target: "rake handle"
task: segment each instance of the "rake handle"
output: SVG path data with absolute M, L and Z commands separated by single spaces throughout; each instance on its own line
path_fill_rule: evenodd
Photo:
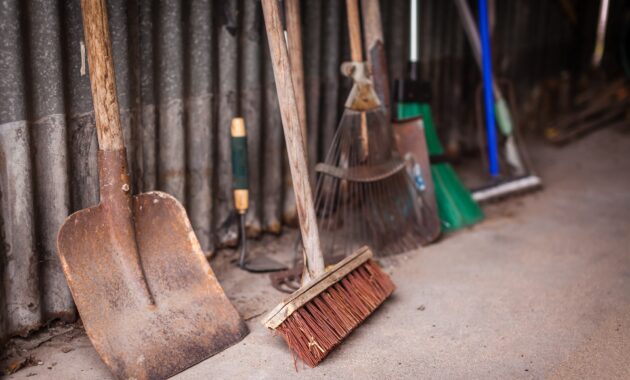
M 358 0 L 346 0 L 347 13 L 349 33 L 350 40 L 351 56 L 352 61 L 357 62 L 362 62 L 363 58 L 361 38 L 361 30 L 359 14 Z
M 106 0 L 81 0 L 81 5 L 83 18 L 84 36 L 86 43 L 91 87 L 95 116 L 99 149 L 105 151 L 114 151 L 124 149 L 122 130 L 120 121 L 113 62 L 112 46 L 110 38 L 106 5 Z
M 295 190 L 296 202 L 304 250 L 304 264 L 303 283 L 324 273 L 325 269 L 323 256 L 321 250 L 317 222 L 314 209 L 305 152 L 300 125 L 300 120 L 292 78 L 287 47 L 284 40 L 283 31 L 277 0 L 262 0 L 262 5 L 272 64 L 277 90 L 280 110 L 293 184 Z

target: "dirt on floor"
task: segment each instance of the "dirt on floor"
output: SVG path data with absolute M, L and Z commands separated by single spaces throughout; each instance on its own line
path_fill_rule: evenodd
M 220 251 L 212 262 L 228 295 L 247 322 L 252 332 L 241 342 L 175 377 L 181 379 L 215 378 L 256 379 L 299 378 L 359 378 L 363 379 L 424 378 L 630 378 L 630 207 L 630 135 L 616 130 L 605 130 L 560 149 L 536 143 L 531 152 L 534 163 L 545 183 L 545 190 L 484 207 L 486 220 L 474 227 L 445 236 L 438 243 L 416 251 L 382 259 L 381 263 L 397 285 L 396 293 L 317 368 L 311 370 L 298 362 L 297 369 L 285 344 L 260 325 L 261 315 L 280 301 L 284 295 L 271 287 L 268 276 L 240 271 L 234 264 L 236 251 Z M 80 324 L 70 325 L 54 324 L 26 339 L 13 339 L 4 350 L 1 367 L 9 379 L 41 378 L 52 379 L 111 379 L 110 374 L 92 347 Z M 264 253 L 287 264 L 291 263 L 296 230 L 289 230 L 280 237 L 268 236 L 250 245 L 253 254 Z

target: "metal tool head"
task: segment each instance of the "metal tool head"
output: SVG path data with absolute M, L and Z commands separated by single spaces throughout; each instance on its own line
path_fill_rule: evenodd
M 246 326 L 226 296 L 204 256 L 182 205 L 170 195 L 159 192 L 150 192 L 131 197 L 124 194 L 129 191 L 127 175 L 111 176 L 111 172 L 126 173 L 124 151 L 118 152 L 101 152 L 99 158 L 100 178 L 110 178 L 109 182 L 101 182 L 101 204 L 75 213 L 64 222 L 58 237 L 58 250 L 64 271 L 88 336 L 104 362 L 118 378 L 151 379 L 167 378 L 219 352 L 242 339 L 248 331 Z M 124 196 L 130 201 L 119 201 Z
M 377 256 L 386 256 L 414 249 L 429 240 L 422 215 L 422 207 L 417 196 L 414 183 L 406 171 L 406 162 L 396 151 L 391 127 L 383 107 L 361 113 L 346 107 L 324 162 L 316 165 L 315 207 L 323 250 L 328 262 L 338 255 L 348 256 L 363 245 L 371 247 Z
M 273 287 L 277 290 L 284 293 L 292 293 L 299 289 L 301 285 L 302 274 L 303 270 L 303 266 L 301 263 L 289 269 L 284 271 L 276 272 L 270 274 L 270 280 Z
M 250 272 L 255 273 L 263 273 L 276 272 L 283 271 L 288 269 L 287 265 L 283 264 L 264 255 L 259 255 L 255 257 L 247 259 L 242 267 L 244 269 Z

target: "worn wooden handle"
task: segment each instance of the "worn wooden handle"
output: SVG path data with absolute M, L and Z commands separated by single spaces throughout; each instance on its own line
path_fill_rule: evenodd
M 379 0 L 361 0 L 361 11 L 364 35 L 363 38 L 367 60 L 370 65 L 375 90 L 384 106 L 388 114 L 387 120 L 391 120 L 390 115 L 391 111 L 390 104 L 390 95 L 388 69 L 386 58 Z
M 361 11 L 364 30 L 364 44 L 369 57 L 369 50 L 380 41 L 381 43 L 384 41 L 379 2 L 378 0 L 361 0 Z
M 317 277 L 325 272 L 323 256 L 321 251 L 316 217 L 314 210 L 305 152 L 303 143 L 299 117 L 294 88 L 291 76 L 289 58 L 284 38 L 277 0 L 262 0 L 262 5 L 272 64 L 278 96 L 281 115 L 293 184 L 295 192 L 297 209 L 305 254 L 303 280 Z
M 288 45 L 288 50 L 290 62 L 292 80 L 294 88 L 302 135 L 302 139 L 305 151 L 307 151 L 307 121 L 304 78 L 303 53 L 300 8 L 300 0 L 284 0 L 285 10 L 285 14 Z
M 110 38 L 106 5 L 106 0 L 81 0 L 84 30 L 84 37 L 86 42 L 91 86 L 99 146 L 100 150 L 111 151 L 124 149 L 124 145 L 119 113 L 113 64 L 112 47 Z
M 350 39 L 351 57 L 352 61 L 358 62 L 362 62 L 363 58 L 361 38 L 361 28 L 360 24 L 358 4 L 358 0 L 346 0 L 349 35 Z

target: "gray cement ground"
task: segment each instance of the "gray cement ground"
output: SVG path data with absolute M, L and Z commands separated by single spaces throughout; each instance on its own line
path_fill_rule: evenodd
M 180 374 L 177 379 L 217 378 L 222 379 L 336 378 L 379 379 L 418 378 L 626 378 L 630 378 L 630 135 L 607 129 L 562 149 L 539 146 L 535 151 L 535 163 L 546 184 L 544 191 L 485 208 L 488 219 L 474 228 L 444 237 L 437 245 L 382 261 L 398 287 L 394 295 L 317 368 L 309 369 L 299 364 L 296 373 L 291 355 L 280 338 L 274 337 L 259 324 L 260 315 L 283 297 L 269 286 L 266 277 L 243 273 L 237 270 L 223 270 L 222 281 L 227 292 L 248 322 L 251 332 L 244 341 Z M 44 334 L 29 346 L 40 345 L 29 352 L 35 365 L 23 369 L 7 378 L 109 379 L 110 375 L 79 328 L 67 331 L 60 327 Z M 285 259 L 295 234 L 287 234 L 281 239 L 268 238 L 254 247 Z M 220 257 L 214 265 L 226 268 L 230 265 Z

